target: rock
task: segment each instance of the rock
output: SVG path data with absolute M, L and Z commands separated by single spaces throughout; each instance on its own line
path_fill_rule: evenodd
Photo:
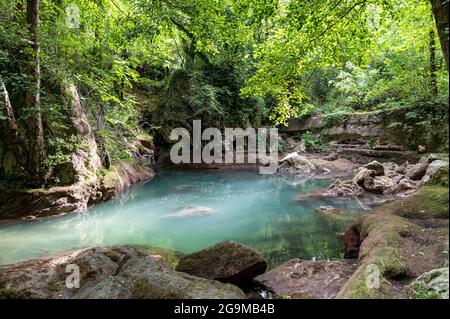
M 369 178 L 364 181 L 364 183 L 363 188 L 370 192 L 374 193 L 381 194 L 386 190 L 394 186 L 394 184 L 392 180 L 388 177 L 384 176 L 377 176 L 374 178 Z
M 265 272 L 267 267 L 267 263 L 259 252 L 252 248 L 233 241 L 226 241 L 207 248 L 195 253 L 187 255 L 181 258 L 176 268 L 177 271 L 185 272 L 198 277 L 217 280 L 223 282 L 244 286 L 251 282 L 254 277 Z
M 423 145 L 419 145 L 418 148 L 418 153 L 421 154 L 426 153 L 428 151 L 427 147 Z
M 160 262 L 156 258 L 144 251 L 129 247 L 100 247 L 78 250 L 48 258 L 28 261 L 4 267 L 0 273 L 0 297 L 44 298 L 55 299 L 67 298 L 108 299 L 135 299 L 139 298 L 152 299 L 200 299 L 245 298 L 244 293 L 235 286 L 192 276 L 175 271 Z M 66 265 L 76 265 L 80 272 L 80 288 L 66 288 L 66 278 L 70 275 L 71 271 L 66 272 Z
M 433 169 L 432 175 L 429 175 L 429 173 L 426 174 L 422 181 L 434 185 L 449 186 L 449 167 L 447 164 L 446 166 L 442 166 L 435 170 Z
M 331 152 L 331 153 L 323 157 L 323 159 L 329 161 L 333 161 L 338 160 L 339 157 L 337 153 L 335 152 Z
M 401 176 L 398 181 L 396 181 L 394 186 L 390 188 L 385 190 L 383 193 L 385 195 L 396 195 L 402 197 L 409 195 L 417 191 L 420 186 L 420 183 L 416 181 L 413 181 L 408 178 L 404 176 Z
M 287 164 L 288 168 L 294 169 L 294 172 L 308 174 L 313 173 L 316 169 L 316 167 L 307 159 L 303 156 L 300 155 L 296 152 L 289 154 L 283 158 L 280 162 L 280 163 L 285 164 Z
M 372 161 L 364 166 L 364 168 L 370 170 L 375 171 L 376 175 L 377 176 L 381 176 L 385 175 L 385 169 L 383 165 L 377 161 Z
M 72 212 L 85 212 L 89 205 L 110 199 L 117 195 L 126 188 L 141 181 L 150 179 L 154 176 L 154 172 L 148 168 L 144 168 L 135 162 L 121 161 L 111 168 L 109 172 L 105 175 L 91 180 L 81 181 L 71 186 L 55 187 L 48 189 L 16 190 L 7 190 L 0 192 L 0 219 L 8 219 L 19 218 L 28 215 L 33 215 L 37 217 L 43 217 Z
M 427 171 L 429 164 L 427 163 L 420 163 L 420 162 L 416 164 L 411 166 L 407 169 L 405 174 L 409 179 L 417 181 L 422 179 L 425 175 Z
M 335 297 L 337 293 L 352 274 L 355 268 L 351 263 L 340 261 L 306 261 L 298 259 L 292 259 L 262 275 L 255 278 L 255 281 L 266 287 L 272 292 L 280 296 L 286 296 L 291 298 L 312 299 L 330 299 Z
M 384 175 L 391 178 L 399 174 L 397 171 L 401 170 L 399 165 L 395 164 L 397 163 L 387 162 L 389 163 L 383 163 L 384 171 Z
M 365 181 L 370 178 L 372 178 L 376 176 L 376 172 L 374 170 L 370 170 L 365 168 L 361 168 L 363 169 L 359 170 L 352 180 L 353 182 L 354 183 L 360 186 L 363 186 Z
M 67 88 L 68 95 L 71 96 L 71 103 L 72 113 L 70 118 L 72 127 L 76 133 L 77 139 L 77 143 L 83 146 L 72 153 L 70 161 L 57 168 L 61 181 L 65 185 L 69 185 L 89 178 L 96 174 L 97 169 L 101 168 L 101 160 L 97 153 L 97 144 L 95 138 L 94 132 L 88 120 L 80 99 L 77 88 L 71 83 Z
M 396 168 L 395 173 L 403 175 L 405 174 L 407 169 L 409 165 L 409 164 L 410 163 L 406 162 L 401 165 L 400 165 Z
M 315 167 L 317 172 L 336 173 L 346 173 L 355 169 L 356 165 L 352 162 L 346 159 L 340 158 L 333 160 L 328 160 L 324 158 L 310 158 L 309 160 Z
M 349 180 L 342 181 L 338 179 L 333 184 L 329 186 L 323 195 L 325 197 L 353 197 L 363 195 L 361 194 L 365 191 L 355 183 L 353 181 Z
M 313 211 L 317 212 L 315 213 L 322 214 L 341 214 L 339 209 L 336 208 L 332 206 L 321 206 Z
M 428 167 L 426 174 L 429 175 L 433 175 L 439 168 L 444 167 L 448 167 L 449 165 L 449 163 L 441 160 L 436 160 L 432 162 L 431 162 L 429 166 Z
M 162 216 L 162 218 L 171 218 L 186 217 L 205 216 L 213 214 L 215 211 L 212 209 L 208 207 L 198 206 L 191 206 L 187 205 L 189 206 L 183 206 L 176 209 L 175 212 L 170 213 Z
M 429 270 L 442 267 L 443 263 L 448 262 L 448 235 L 441 231 L 448 226 L 448 189 L 444 187 L 431 187 L 425 186 L 413 195 L 377 207 L 369 213 L 361 216 L 353 223 L 346 236 L 348 241 L 346 247 L 347 254 L 352 251 L 356 251 L 359 240 L 358 268 L 338 294 L 336 298 L 365 299 L 370 298 L 403 299 L 407 297 L 403 288 L 410 282 L 406 279 L 417 277 Z M 369 288 L 366 284 L 369 273 L 375 274 L 379 270 L 379 286 Z
M 410 298 L 418 299 L 431 298 L 449 299 L 449 267 L 442 267 L 444 268 L 434 269 L 423 274 L 406 287 L 407 292 Z

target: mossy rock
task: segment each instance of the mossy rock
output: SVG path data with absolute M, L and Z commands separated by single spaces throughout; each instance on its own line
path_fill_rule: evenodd
M 427 184 L 432 185 L 450 186 L 449 185 L 449 167 L 447 166 L 443 166 L 445 167 L 440 167 L 430 178 L 430 179 Z

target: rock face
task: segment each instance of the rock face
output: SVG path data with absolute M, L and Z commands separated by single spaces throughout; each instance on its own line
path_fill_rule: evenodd
M 425 273 L 420 276 L 409 285 L 407 287 L 407 292 L 410 298 L 428 298 L 426 297 L 434 298 L 449 299 L 449 267 L 442 267 L 444 268 L 434 269 L 429 271 Z
M 215 245 L 195 253 L 187 255 L 181 258 L 176 268 L 177 271 L 185 272 L 191 275 L 228 283 L 232 283 L 240 286 L 244 286 L 250 283 L 254 277 L 265 272 L 267 267 L 267 263 L 259 252 L 252 248 L 232 241 L 227 241 Z
M 64 213 L 75 212 L 84 212 L 89 205 L 102 201 L 108 200 L 117 195 L 127 187 L 140 181 L 151 179 L 154 175 L 153 170 L 144 168 L 136 163 L 130 162 L 119 162 L 104 176 L 99 177 L 95 176 L 88 180 L 81 181 L 73 185 L 64 187 L 55 187 L 48 189 L 24 190 L 9 190 L 0 192 L 0 219 L 7 219 L 20 218 L 26 216 L 42 217 Z
M 298 259 L 292 259 L 262 275 L 255 278 L 256 281 L 266 287 L 270 291 L 280 296 L 288 296 L 291 298 L 327 299 L 334 298 L 338 292 L 351 275 L 356 267 L 350 263 L 341 261 L 305 261 Z
M 97 145 L 94 134 L 83 109 L 77 88 L 72 84 L 67 88 L 68 94 L 72 98 L 71 105 L 72 112 L 70 122 L 77 137 L 77 143 L 83 146 L 76 149 L 71 155 L 71 160 L 57 168 L 62 185 L 69 185 L 90 178 L 102 166 L 100 158 L 97 153 Z
M 195 277 L 175 271 L 159 261 L 157 257 L 151 255 L 144 251 L 128 247 L 104 247 L 79 250 L 45 259 L 33 260 L 1 268 L 0 275 L 0 297 L 7 298 L 42 298 L 59 299 L 63 298 L 116 299 L 142 298 L 147 299 L 199 299 L 210 298 L 214 299 L 231 298 L 244 298 L 243 292 L 238 288 L 232 285 Z M 67 288 L 66 279 L 70 283 L 74 283 L 69 276 L 73 270 L 66 271 L 67 265 L 76 265 L 80 272 L 79 288 Z

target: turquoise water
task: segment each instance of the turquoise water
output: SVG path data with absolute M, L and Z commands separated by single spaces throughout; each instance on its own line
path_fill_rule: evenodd
M 132 188 L 113 200 L 93 207 L 86 214 L 70 214 L 39 221 L 26 221 L 0 226 L 0 264 L 7 264 L 77 248 L 104 245 L 140 245 L 169 248 L 184 253 L 192 252 L 225 240 L 235 240 L 252 246 L 264 253 L 272 266 L 294 257 L 309 259 L 314 258 L 339 258 L 342 254 L 341 243 L 336 234 L 340 230 L 318 217 L 312 210 L 322 205 L 332 205 L 354 214 L 363 213 L 362 205 L 355 200 L 326 200 L 314 198 L 298 201 L 298 196 L 329 185 L 331 180 L 259 175 L 255 172 L 245 171 L 224 172 L 223 171 L 180 171 L 160 172 L 152 181 Z M 185 215 L 194 212 L 193 216 Z

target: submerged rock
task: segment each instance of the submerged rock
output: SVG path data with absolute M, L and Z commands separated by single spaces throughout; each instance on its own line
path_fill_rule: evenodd
M 195 277 L 175 271 L 159 261 L 153 256 L 144 251 L 128 247 L 102 247 L 78 250 L 48 258 L 33 260 L 16 264 L 1 268 L 0 277 L 0 297 L 13 298 L 42 298 L 59 299 L 63 298 L 112 299 L 146 298 L 150 299 L 179 299 L 183 298 L 210 299 L 245 298 L 244 293 L 238 288 L 232 285 Z M 80 278 L 79 287 L 67 288 L 66 281 L 74 269 L 79 269 Z M 76 268 L 65 268 L 69 265 Z M 69 279 L 68 283 L 76 283 Z
M 338 209 L 332 206 L 321 206 L 314 210 L 317 216 L 318 216 L 326 223 L 337 232 L 340 233 L 346 230 L 349 225 L 351 224 L 355 217 L 349 214 L 343 213 Z
M 185 272 L 192 275 L 209 279 L 218 280 L 222 282 L 232 283 L 237 285 L 244 286 L 251 282 L 254 277 L 265 272 L 267 267 L 267 263 L 264 259 L 261 253 L 252 248 L 233 241 L 226 241 L 207 248 L 195 253 L 187 255 L 181 258 L 176 268 L 177 271 Z
M 335 297 L 338 292 L 355 270 L 355 266 L 350 263 L 342 261 L 306 261 L 298 259 L 292 259 L 262 275 L 255 278 L 255 281 L 266 287 L 270 291 L 280 296 L 293 298 L 310 299 L 330 299 Z
M 187 205 L 189 206 L 183 206 L 178 208 L 173 212 L 162 216 L 162 218 L 175 218 L 192 217 L 205 216 L 213 214 L 216 211 L 211 208 L 202 206 L 193 206 Z

